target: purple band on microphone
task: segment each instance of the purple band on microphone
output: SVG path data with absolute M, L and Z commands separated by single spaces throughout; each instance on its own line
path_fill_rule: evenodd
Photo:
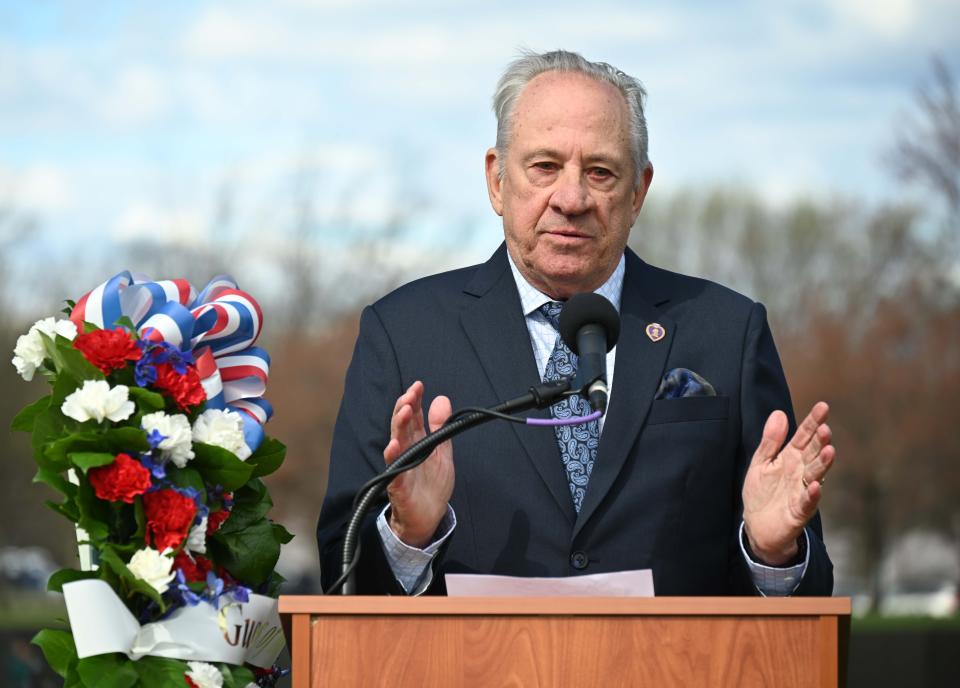
M 564 419 L 548 418 L 526 418 L 526 424 L 538 426 L 563 426 L 584 424 L 600 418 L 604 414 L 600 411 L 596 411 L 586 416 L 577 416 Z

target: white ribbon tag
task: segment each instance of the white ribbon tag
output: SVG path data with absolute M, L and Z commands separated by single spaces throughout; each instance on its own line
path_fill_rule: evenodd
M 251 594 L 248 603 L 229 602 L 223 597 L 218 611 L 206 602 L 180 608 L 164 620 L 141 626 L 108 584 L 100 580 L 83 580 L 64 584 L 63 591 L 77 652 L 79 658 L 114 652 L 123 652 L 133 661 L 147 655 L 187 660 L 228 663 L 238 665 L 249 663 L 262 668 L 270 668 L 285 645 L 275 598 Z

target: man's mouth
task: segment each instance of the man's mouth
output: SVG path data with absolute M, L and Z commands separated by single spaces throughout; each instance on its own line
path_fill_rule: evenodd
M 553 228 L 545 230 L 545 233 L 555 237 L 569 239 L 587 239 L 591 237 L 587 234 L 572 228 Z

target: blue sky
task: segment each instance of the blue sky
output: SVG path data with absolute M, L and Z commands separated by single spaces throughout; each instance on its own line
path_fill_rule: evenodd
M 146 235 L 190 247 L 226 239 L 214 220 L 219 194 L 231 194 L 237 237 L 256 245 L 289 228 L 297 194 L 308 195 L 323 226 L 344 228 L 321 237 L 330 252 L 351 233 L 407 215 L 421 228 L 412 241 L 450 253 L 455 264 L 479 259 L 499 242 L 499 222 L 489 209 L 482 173 L 483 154 L 495 136 L 489 98 L 498 74 L 521 46 L 542 50 L 563 47 L 615 64 L 645 82 L 655 177 L 650 198 L 683 187 L 743 183 L 777 203 L 802 195 L 849 195 L 877 202 L 899 191 L 878 160 L 936 51 L 960 73 L 960 3 L 948 0 L 839 0 L 639 3 L 391 2 L 384 0 L 274 0 L 270 2 L 65 3 L 0 1 L 0 204 L 38 217 L 47 239 L 66 247 L 82 242 L 96 252 Z

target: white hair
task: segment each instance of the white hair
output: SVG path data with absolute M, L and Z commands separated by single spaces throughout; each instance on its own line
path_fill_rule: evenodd
M 639 182 L 643 172 L 649 165 L 648 152 L 648 136 L 644 110 L 646 92 L 640 81 L 605 62 L 590 62 L 577 53 L 560 50 L 540 54 L 524 50 L 521 57 L 511 63 L 500 78 L 493 99 L 493 107 L 497 120 L 496 150 L 498 154 L 499 174 L 502 179 L 505 168 L 505 155 L 511 136 L 513 112 L 520 95 L 525 86 L 538 75 L 551 71 L 579 73 L 599 81 L 609 83 L 618 89 L 624 97 L 629 112 L 632 155 L 635 167 L 636 181 Z

